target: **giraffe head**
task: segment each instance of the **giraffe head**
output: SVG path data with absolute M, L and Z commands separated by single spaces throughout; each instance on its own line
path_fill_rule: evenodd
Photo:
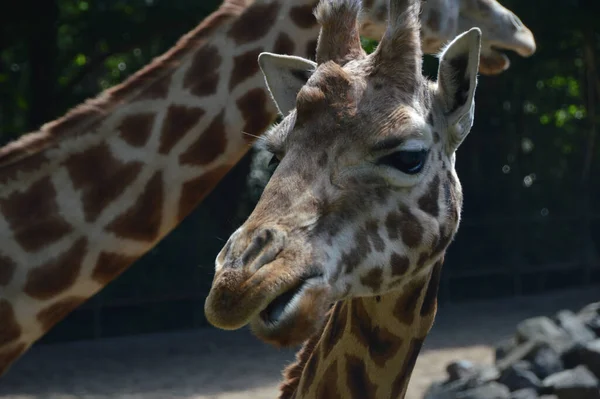
M 354 297 L 379 295 L 402 289 L 412 278 L 421 278 L 442 255 L 457 230 L 462 199 L 461 187 L 454 170 L 455 151 L 470 130 L 473 120 L 474 102 L 481 33 L 475 28 L 457 37 L 441 55 L 437 83 L 431 82 L 422 76 L 419 28 L 419 0 L 391 0 L 389 26 L 376 51 L 367 56 L 360 46 L 357 18 L 361 5 L 360 0 L 321 0 L 315 12 L 321 27 L 315 63 L 301 58 L 262 53 L 259 62 L 274 100 L 285 119 L 269 131 L 264 142 L 278 164 L 255 209 L 247 220 L 230 238 L 216 259 L 216 272 L 211 290 L 205 304 L 205 313 L 210 323 L 224 329 L 236 329 L 248 324 L 259 338 L 277 345 L 291 345 L 305 340 L 320 327 L 332 302 Z

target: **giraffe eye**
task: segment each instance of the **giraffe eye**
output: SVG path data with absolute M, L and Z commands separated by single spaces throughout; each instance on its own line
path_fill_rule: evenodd
M 428 154 L 428 150 L 423 150 L 409 151 L 405 150 L 403 151 L 398 151 L 383 157 L 376 163 L 379 165 L 386 165 L 399 170 L 404 173 L 411 175 L 419 173 L 423 168 Z
M 273 155 L 270 160 L 268 164 L 268 169 L 272 171 L 273 171 L 276 169 L 280 162 L 279 158 L 275 155 Z

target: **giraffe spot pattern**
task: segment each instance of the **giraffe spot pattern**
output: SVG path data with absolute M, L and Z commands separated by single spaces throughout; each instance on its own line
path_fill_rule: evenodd
M 4 299 L 0 299 L 0 320 L 2 320 L 2 324 L 0 324 L 0 347 L 6 346 L 6 345 L 15 341 L 20 337 L 21 333 L 21 329 L 16 319 L 13 307 L 8 300 Z
M 214 119 L 198 139 L 193 143 L 189 147 L 185 152 L 180 155 L 179 160 L 181 164 L 192 164 L 204 166 L 209 164 L 219 157 L 225 151 L 227 144 L 227 135 L 224 118 L 226 110 L 222 110 Z
M 379 233 L 379 222 L 376 220 L 371 220 L 366 222 L 365 228 L 371 243 L 372 243 L 375 250 L 379 252 L 383 252 L 385 248 L 385 244 L 382 238 Z
M 40 300 L 48 300 L 64 292 L 73 286 L 76 281 L 81 269 L 81 264 L 88 248 L 88 242 L 86 238 L 80 238 L 64 253 L 40 266 L 29 271 L 27 275 L 27 279 L 24 288 L 24 292 L 31 297 Z
M 171 83 L 172 74 L 168 74 L 159 78 L 158 78 L 143 90 L 140 93 L 136 98 L 137 101 L 146 100 L 154 100 L 163 99 L 167 98 L 169 90 Z
M 178 220 L 180 221 L 184 219 L 217 184 L 230 169 L 229 165 L 225 165 L 214 168 L 195 179 L 189 181 L 183 184 L 182 191 L 180 197 L 179 203 Z
M 431 315 L 436 311 L 437 303 L 437 296 L 441 278 L 441 273 L 443 261 L 439 260 L 433 267 L 432 273 L 430 279 L 421 308 L 420 312 L 420 316 L 423 317 Z
M 430 258 L 430 254 L 428 250 L 426 250 L 420 254 L 418 259 L 417 262 L 417 266 L 420 268 L 422 268 Z M 414 271 L 417 272 L 420 270 L 418 269 Z
M 338 389 L 338 361 L 336 360 L 329 365 L 323 374 L 319 384 L 316 389 L 316 394 L 315 399 L 342 399 L 342 398 Z
M 357 298 L 352 300 L 350 304 L 351 332 L 362 346 L 368 350 L 370 359 L 377 365 L 382 368 L 397 352 L 403 344 L 403 339 L 393 334 L 385 328 L 373 324 L 371 318 L 364 305 L 364 299 Z M 374 397 L 372 396 L 362 396 L 365 397 Z
M 41 169 L 45 163 L 49 162 L 48 158 L 42 153 L 34 153 L 22 158 L 17 162 L 3 164 L 3 158 L 0 162 L 0 184 L 5 184 L 18 178 L 20 174 L 32 173 Z
M 42 310 L 37 314 L 37 318 L 41 325 L 44 331 L 48 331 L 55 325 L 83 303 L 87 298 L 76 296 L 71 296 L 61 300 L 56 303 L 49 306 Z
M 277 38 L 274 47 L 273 51 L 275 54 L 294 55 L 295 45 L 291 38 L 285 33 L 281 32 Z
M 438 205 L 440 183 L 440 179 L 437 174 L 432 180 L 426 192 L 423 196 L 419 198 L 418 203 L 419 207 L 425 212 L 429 214 L 434 217 L 439 217 L 439 203 Z
M 58 206 L 55 199 L 56 191 L 49 177 L 46 177 L 38 181 L 22 192 L 15 191 L 8 198 L 0 200 L 0 208 L 11 228 L 15 239 L 22 248 L 28 251 L 36 251 L 60 239 L 72 231 L 72 227 L 60 215 Z
M 159 152 L 163 154 L 168 154 L 179 141 L 188 133 L 191 128 L 195 126 L 205 113 L 204 109 L 197 107 L 189 107 L 176 105 L 172 105 L 168 107 L 166 116 L 162 126 L 160 141 Z
M 15 262 L 11 259 L 5 256 L 0 254 L 0 286 L 7 286 L 11 281 L 14 275 L 17 266 Z
M 227 33 L 228 37 L 232 38 L 238 45 L 249 43 L 260 39 L 266 35 L 270 30 L 275 22 L 281 5 L 277 2 L 272 2 L 269 4 L 255 4 L 248 8 L 232 25 L 230 29 Z
M 267 95 L 264 89 L 260 88 L 256 88 L 251 90 L 250 90 L 236 101 L 236 105 L 240 111 L 245 122 L 243 129 L 243 132 L 249 133 L 253 135 L 260 135 L 272 122 L 275 118 L 275 114 L 267 109 L 268 100 Z M 250 136 L 244 135 L 247 140 L 253 141 L 255 139 Z
M 335 304 L 325 330 L 322 336 L 322 349 L 323 357 L 326 358 L 334 348 L 341 338 L 346 327 L 347 319 L 347 309 L 343 302 L 339 302 Z
M 423 235 L 423 228 L 416 217 L 411 212 L 407 207 L 401 207 L 399 212 L 392 212 L 388 214 L 385 222 L 389 238 L 395 240 L 401 237 L 403 241 L 408 247 L 413 248 L 418 247 L 421 243 Z
M 376 386 L 370 379 L 367 372 L 365 362 L 361 359 L 353 355 L 345 355 L 345 358 L 347 378 L 346 383 L 349 389 L 351 395 L 351 399 L 357 399 L 372 398 L 376 397 Z
M 363 285 L 371 289 L 373 293 L 379 292 L 381 288 L 383 281 L 383 271 L 381 267 L 376 267 L 369 271 L 366 275 L 362 276 L 360 280 Z
M 434 132 L 433 137 L 435 145 L 436 144 L 440 142 L 441 140 L 440 134 L 438 132 Z
M 392 277 L 396 277 L 404 275 L 408 270 L 410 265 L 410 261 L 408 257 L 394 253 L 391 254 L 390 259 L 391 271 Z
M 132 256 L 126 256 L 121 254 L 106 252 L 101 252 L 92 273 L 92 279 L 101 284 L 106 285 L 124 271 L 132 264 L 133 264 L 138 257 Z
M 423 343 L 422 339 L 413 338 L 410 343 L 409 350 L 408 350 L 402 367 L 395 380 L 392 385 L 392 391 L 391 398 L 398 398 L 405 393 L 407 387 L 417 359 Z
M 403 325 L 412 325 L 417 311 L 417 305 L 423 289 L 423 282 L 420 280 L 416 280 L 406 286 L 404 294 L 397 301 L 394 307 L 393 314 Z
M 113 156 L 107 143 L 103 143 L 80 153 L 71 155 L 64 163 L 75 189 L 80 191 L 84 214 L 86 222 L 93 222 L 108 205 L 120 196 L 123 191 L 132 183 L 142 170 L 142 163 L 137 161 L 124 163 Z
M 251 50 L 243 54 L 234 57 L 233 62 L 233 68 L 229 83 L 229 91 L 233 90 L 237 85 L 259 72 L 260 68 L 257 60 L 259 55 L 263 51 L 262 47 L 257 49 Z
M 306 365 L 302 374 L 303 378 L 301 382 L 300 392 L 302 393 L 302 396 L 306 396 L 310 388 L 313 384 L 317 369 L 318 365 L 318 353 L 313 351 Z
M 316 26 L 317 22 L 315 17 L 313 13 L 314 6 L 309 4 L 308 5 L 298 6 L 292 7 L 290 11 L 290 17 L 293 23 L 299 27 L 303 29 L 308 29 Z
M 121 237 L 151 242 L 158 237 L 161 221 L 164 198 L 164 186 L 163 182 L 162 171 L 157 171 L 149 180 L 136 202 L 128 209 L 114 220 L 107 226 L 107 230 L 113 232 Z
M 150 136 L 156 115 L 149 113 L 144 114 L 130 115 L 125 117 L 118 126 L 119 135 L 125 142 L 134 147 L 143 147 L 147 142 Z
M 222 58 L 217 47 L 208 45 L 195 52 L 193 60 L 190 67 L 184 76 L 183 87 L 188 90 L 194 95 L 200 97 L 211 95 L 216 93 L 219 80 L 219 74 L 218 70 L 222 62 Z

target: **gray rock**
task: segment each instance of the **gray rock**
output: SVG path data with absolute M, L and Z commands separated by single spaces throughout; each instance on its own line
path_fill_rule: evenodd
M 461 392 L 457 393 L 455 397 L 457 399 L 510 399 L 511 395 L 509 389 L 505 386 L 496 382 L 489 382 L 487 384 Z
M 542 316 L 524 320 L 517 325 L 517 331 L 515 337 L 518 343 L 523 343 L 529 341 L 542 341 L 547 343 L 553 347 L 559 354 L 573 345 L 574 340 L 548 317 Z
M 507 386 L 510 391 L 515 391 L 528 388 L 533 388 L 536 392 L 541 386 L 541 380 L 530 370 L 528 362 L 521 361 L 511 365 L 504 370 L 502 372 L 498 382 Z
M 579 311 L 577 315 L 586 325 L 589 328 L 595 333 L 597 337 L 600 337 L 600 302 L 595 302 L 597 303 L 592 303 L 586 306 Z
M 538 399 L 538 395 L 536 390 L 531 388 L 526 388 L 528 389 L 522 389 L 512 392 L 510 399 Z
M 557 313 L 556 316 L 557 325 L 565 331 L 576 343 L 586 343 L 594 340 L 596 337 L 595 333 L 590 329 L 586 325 L 581 318 L 577 316 L 572 312 L 568 310 L 564 310 Z
M 556 395 L 560 399 L 600 399 L 599 380 L 584 366 L 578 366 L 576 368 L 559 372 L 548 377 L 542 381 L 544 392 Z
M 467 360 L 459 360 L 451 362 L 447 365 L 446 369 L 448 376 L 449 381 L 453 381 L 467 378 L 474 375 L 477 371 L 474 364 Z
M 579 365 L 585 365 L 596 377 L 600 379 L 600 339 L 595 340 L 584 344 L 578 344 L 563 354 L 562 359 L 566 367 L 573 368 Z
M 541 343 L 532 350 L 532 351 L 524 356 L 524 359 L 531 363 L 531 370 L 541 379 L 543 379 L 550 375 L 558 372 L 564 370 L 564 366 L 560 354 L 547 343 Z
M 554 395 L 542 395 L 537 398 L 539 399 L 558 399 L 558 396 Z
M 513 350 L 514 350 L 517 344 L 512 336 L 511 338 L 505 339 L 499 342 L 495 347 L 495 361 L 496 363 L 504 358 Z

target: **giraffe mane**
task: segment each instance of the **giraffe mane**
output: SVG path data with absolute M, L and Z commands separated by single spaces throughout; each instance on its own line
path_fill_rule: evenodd
M 230 19 L 238 17 L 247 7 L 247 0 L 225 0 L 218 10 L 212 13 L 195 28 L 180 38 L 174 46 L 119 84 L 106 90 L 94 98 L 86 100 L 83 104 L 77 105 L 60 118 L 42 125 L 40 129 L 26 134 L 0 148 L 0 171 L 7 167 L 11 169 L 18 161 L 24 161 L 48 148 L 59 140 L 93 128 L 101 122 L 105 116 L 123 103 L 131 100 L 161 78 L 166 76 L 180 64 L 184 58 L 205 44 L 207 39 L 221 26 Z

